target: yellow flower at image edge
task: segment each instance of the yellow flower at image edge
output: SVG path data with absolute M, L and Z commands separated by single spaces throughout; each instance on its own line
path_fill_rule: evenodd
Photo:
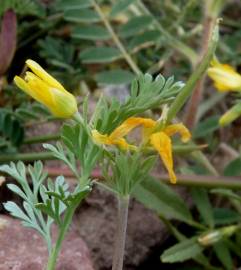
M 214 81 L 214 84 L 216 88 L 220 91 L 241 91 L 241 75 L 237 72 L 235 70 L 232 66 L 226 64 L 222 64 L 217 61 L 218 60 L 213 60 L 210 67 L 207 72 L 209 77 Z
M 26 64 L 33 72 L 27 72 L 24 79 L 16 75 L 14 78 L 16 85 L 26 93 L 39 102 L 45 105 L 51 112 L 55 116 L 61 118 L 69 118 L 77 112 L 77 103 L 75 98 L 72 94 L 65 90 L 63 86 L 54 78 L 45 71 L 39 64 L 32 60 L 27 60 Z
M 171 183 L 176 183 L 177 179 L 173 169 L 172 144 L 171 138 L 170 137 L 176 133 L 179 133 L 183 142 L 187 142 L 191 137 L 191 135 L 187 128 L 181 123 L 177 124 L 169 125 L 164 128 L 160 131 L 153 131 L 157 125 L 157 121 L 147 118 L 131 117 L 126 120 L 109 135 L 99 133 L 96 129 L 92 131 L 92 136 L 95 143 L 100 144 L 111 145 L 115 145 L 119 147 L 124 150 L 135 150 L 138 148 L 136 146 L 128 144 L 126 140 L 123 137 L 125 136 L 132 130 L 138 126 L 143 126 L 143 141 L 146 143 L 151 145 L 159 154 L 168 172 L 170 179 Z

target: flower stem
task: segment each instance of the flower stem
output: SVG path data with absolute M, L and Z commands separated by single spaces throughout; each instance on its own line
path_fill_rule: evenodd
M 219 32 L 218 21 L 215 27 L 209 44 L 209 47 L 205 55 L 199 65 L 193 73 L 188 80 L 186 84 L 177 96 L 173 103 L 172 103 L 167 116 L 167 123 L 171 121 L 173 119 L 183 106 L 189 97 L 192 93 L 198 80 L 202 77 L 209 65 L 209 64 L 213 57 L 217 45 L 219 34 Z
M 125 197 L 118 196 L 118 209 L 117 224 L 117 228 L 115 242 L 113 259 L 112 266 L 112 270 L 122 270 L 123 268 L 125 245 L 126 233 L 128 216 L 129 200 L 129 196 L 125 196 Z
M 205 74 L 203 74 L 198 81 L 195 88 L 193 92 L 189 103 L 187 109 L 185 117 L 185 122 L 188 128 L 191 129 L 195 126 L 197 119 L 198 105 L 201 104 L 201 103 L 203 96 L 205 78 Z M 200 57 L 195 64 L 196 68 L 200 63 L 202 57 L 206 54 L 213 29 L 215 25 L 216 19 L 215 17 L 211 17 L 207 14 L 206 13 L 204 18 L 203 25 L 203 29 L 204 29 L 201 43 L 202 45 L 200 52 Z
M 0 164 L 12 161 L 27 161 L 44 160 L 53 160 L 57 159 L 53 156 L 52 152 L 35 152 L 31 153 L 22 153 L 6 154 L 0 155 Z
M 28 138 L 25 139 L 23 143 L 24 144 L 30 144 L 41 143 L 52 140 L 56 140 L 60 139 L 60 134 L 48 134 L 46 135 L 36 136 Z
M 116 45 L 121 52 L 126 61 L 135 74 L 138 75 L 142 72 L 133 60 L 118 37 L 112 27 L 105 15 L 102 11 L 98 4 L 97 4 L 95 0 L 92 0 L 94 8 L 99 15 L 103 22 L 106 28 L 107 29 Z
M 55 270 L 55 267 L 57 260 L 58 255 L 60 251 L 63 240 L 71 222 L 75 210 L 79 203 L 77 203 L 73 206 L 69 207 L 64 217 L 63 223 L 59 231 L 58 237 L 56 243 L 51 252 L 49 257 L 47 266 L 47 270 Z

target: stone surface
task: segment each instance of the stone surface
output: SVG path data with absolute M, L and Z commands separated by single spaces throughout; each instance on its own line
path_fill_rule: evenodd
M 0 215 L 0 270 L 42 270 L 46 269 L 47 255 L 47 248 L 41 236 L 32 229 L 23 227 L 19 221 L 10 217 L 4 215 Z M 92 264 L 90 258 L 88 249 L 84 241 L 80 237 L 78 233 L 72 228 L 71 228 L 64 241 L 56 270 L 93 270 Z M 54 234 L 56 234 L 56 230 L 54 227 Z

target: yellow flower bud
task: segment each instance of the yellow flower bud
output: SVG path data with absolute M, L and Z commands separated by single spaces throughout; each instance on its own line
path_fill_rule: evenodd
M 228 125 L 229 124 L 236 119 L 241 116 L 241 102 L 237 104 L 230 109 L 220 118 L 219 123 L 222 126 Z
M 224 238 L 226 238 L 232 236 L 236 231 L 240 229 L 240 226 L 238 225 L 232 225 L 219 229 L 211 231 L 202 235 L 198 238 L 198 241 L 201 245 L 206 246 L 211 245 L 216 243 Z
M 201 245 L 206 246 L 211 245 L 221 240 L 222 239 L 222 235 L 220 231 L 216 230 L 214 231 L 212 231 L 206 234 L 199 237 L 198 240 L 198 241 Z
M 65 90 L 63 86 L 54 78 L 45 71 L 39 64 L 32 60 L 27 60 L 26 63 L 28 67 L 33 71 L 31 72 L 26 72 L 25 79 L 20 78 L 22 77 L 16 76 L 14 77 L 14 81 L 19 88 L 39 102 L 45 105 L 51 112 L 55 116 L 61 118 L 69 118 L 74 115 L 77 111 L 77 103 L 75 98 L 72 94 Z
M 212 66 L 207 70 L 208 75 L 214 82 L 215 87 L 220 91 L 241 91 L 241 75 L 237 72 L 236 72 L 234 68 L 226 64 L 220 64 L 217 60 L 213 60 L 215 61 L 212 61 Z

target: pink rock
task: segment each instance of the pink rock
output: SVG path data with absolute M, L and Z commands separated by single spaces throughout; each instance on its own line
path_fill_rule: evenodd
M 47 248 L 45 242 L 39 234 L 32 229 L 28 228 L 22 226 L 19 220 L 14 219 L 5 215 L 0 215 L 0 270 L 45 270 L 47 262 Z M 62 247 L 62 250 L 59 257 L 56 270 L 93 270 L 93 268 L 88 249 L 85 243 L 75 230 L 71 229 L 67 234 Z M 56 234 L 56 228 L 55 226 L 52 233 Z

